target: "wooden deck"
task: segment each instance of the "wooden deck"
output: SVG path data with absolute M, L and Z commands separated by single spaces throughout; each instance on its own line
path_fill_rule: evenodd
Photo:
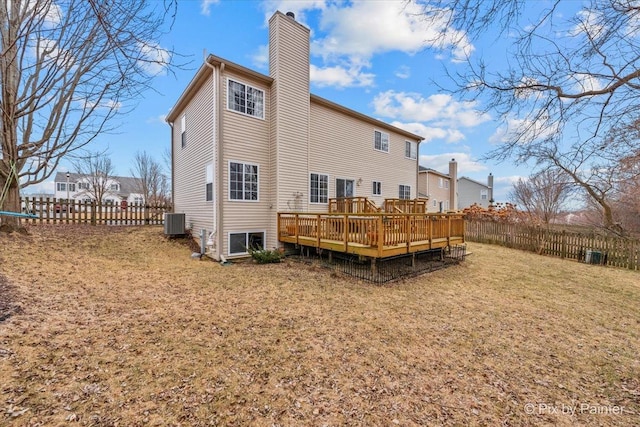
M 464 243 L 464 217 L 460 214 L 389 213 L 307 213 L 283 212 L 278 214 L 278 240 L 282 242 L 375 258 L 382 258 L 425 251 Z

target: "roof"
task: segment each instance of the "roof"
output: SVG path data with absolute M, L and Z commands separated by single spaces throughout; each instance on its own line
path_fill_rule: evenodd
M 117 192 L 120 194 L 124 194 L 139 193 L 141 185 L 139 178 L 132 177 L 114 176 L 109 176 L 109 179 L 114 181 L 120 184 L 120 190 Z M 83 178 L 90 176 L 86 174 L 73 173 L 69 172 L 69 182 L 77 182 Z M 57 182 L 67 182 L 67 172 L 57 172 L 54 181 Z
M 419 166 L 419 173 L 430 173 L 441 176 L 446 178 L 450 178 L 450 175 L 445 173 L 440 172 L 434 169 L 421 166 Z
M 177 119 L 179 114 L 195 95 L 206 80 L 210 72 L 208 64 L 216 66 L 220 66 L 238 73 L 243 74 L 262 82 L 270 87 L 273 82 L 273 78 L 250 69 L 217 56 L 209 54 L 206 59 L 206 63 L 202 64 L 189 84 L 169 113 L 166 118 L 167 123 L 172 123 Z M 424 137 L 407 131 L 338 104 L 323 98 L 316 95 L 310 94 L 310 101 L 327 107 L 346 114 L 377 126 L 382 127 L 409 138 L 421 141 L 425 139 Z
M 459 178 L 458 177 L 458 182 L 462 180 L 466 180 L 476 184 L 488 188 L 492 188 L 485 183 L 482 183 L 473 179 L 463 176 Z

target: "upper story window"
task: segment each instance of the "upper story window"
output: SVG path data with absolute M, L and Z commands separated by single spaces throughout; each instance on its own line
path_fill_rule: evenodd
M 78 182 L 78 189 L 81 190 L 89 190 L 90 186 L 91 185 L 87 182 Z
M 374 149 L 379 151 L 388 152 L 389 152 L 389 134 L 382 132 L 378 131 L 374 131 Z
M 486 200 L 488 196 L 488 190 L 484 189 L 482 189 L 481 191 L 480 189 L 481 198 L 482 200 Z
M 229 196 L 230 200 L 259 201 L 258 186 L 258 165 L 246 163 L 230 162 L 229 165 Z
M 411 197 L 411 187 L 407 185 L 399 185 L 399 199 L 410 199 Z
M 183 115 L 181 118 L 181 147 L 184 148 L 186 147 L 186 115 Z
M 264 118 L 264 91 L 232 80 L 228 80 L 228 109 L 262 119 Z
M 66 191 L 75 192 L 75 183 L 68 183 L 68 187 L 67 188 L 67 183 L 63 182 L 59 182 L 57 183 L 56 184 L 56 191 Z
M 114 183 L 110 185 L 110 191 L 119 191 L 120 189 L 120 185 L 118 183 Z
M 444 186 L 444 179 L 440 177 L 439 179 L 438 177 L 438 186 L 439 188 L 443 188 Z
M 450 180 L 446 179 L 444 181 L 444 188 L 447 189 L 449 188 L 449 181 Z
M 412 141 L 405 141 L 405 157 L 413 160 L 417 159 L 417 143 Z

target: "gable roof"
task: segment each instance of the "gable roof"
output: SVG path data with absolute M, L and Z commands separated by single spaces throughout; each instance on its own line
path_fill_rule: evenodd
M 434 169 L 421 166 L 419 166 L 419 173 L 430 173 L 436 175 L 438 175 L 445 178 L 451 178 L 449 174 L 440 172 Z
M 482 183 L 473 179 L 464 176 L 459 178 L 458 177 L 458 182 L 462 180 L 465 180 L 470 182 L 484 187 L 488 189 L 490 188 L 492 188 L 485 183 Z
M 274 82 L 273 78 L 217 56 L 209 54 L 205 62 L 200 67 L 165 119 L 168 123 L 172 123 L 177 119 L 179 114 L 200 89 L 206 80 L 211 71 L 206 63 L 217 66 L 223 65 L 224 68 L 255 79 L 269 86 Z M 358 112 L 313 94 L 310 94 L 310 101 L 343 113 L 409 138 L 421 141 L 425 139 L 421 136 L 394 126 L 382 121 Z

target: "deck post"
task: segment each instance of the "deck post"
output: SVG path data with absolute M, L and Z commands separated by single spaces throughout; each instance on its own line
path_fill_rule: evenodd
M 427 215 L 428 229 L 429 249 L 432 249 L 433 247 L 432 241 L 433 239 L 432 235 L 433 235 L 432 231 L 433 223 L 433 217 Z
M 321 221 L 320 214 L 317 214 L 316 217 L 316 231 L 317 247 L 320 248 L 321 239 L 320 232 L 321 228 L 320 221 Z
M 376 229 L 377 241 L 377 246 L 378 258 L 382 258 L 386 231 L 383 226 L 383 215 L 379 214 L 376 218 L 376 225 L 377 231 Z
M 406 243 L 407 253 L 411 252 L 410 251 L 410 245 L 413 238 L 412 234 L 413 234 L 411 225 L 412 221 L 412 215 L 408 214 L 405 214 L 405 219 L 404 223 L 405 229 Z
M 299 217 L 297 213 L 293 215 L 295 215 L 295 231 L 296 241 L 296 245 L 299 245 Z
M 345 213 L 343 219 L 343 236 L 344 248 L 344 252 L 347 253 L 348 245 L 348 238 L 349 234 L 348 227 L 348 214 Z
M 450 247 L 451 243 L 451 235 L 452 231 L 451 224 L 451 215 L 449 214 L 447 214 L 448 225 L 447 238 L 447 246 Z

